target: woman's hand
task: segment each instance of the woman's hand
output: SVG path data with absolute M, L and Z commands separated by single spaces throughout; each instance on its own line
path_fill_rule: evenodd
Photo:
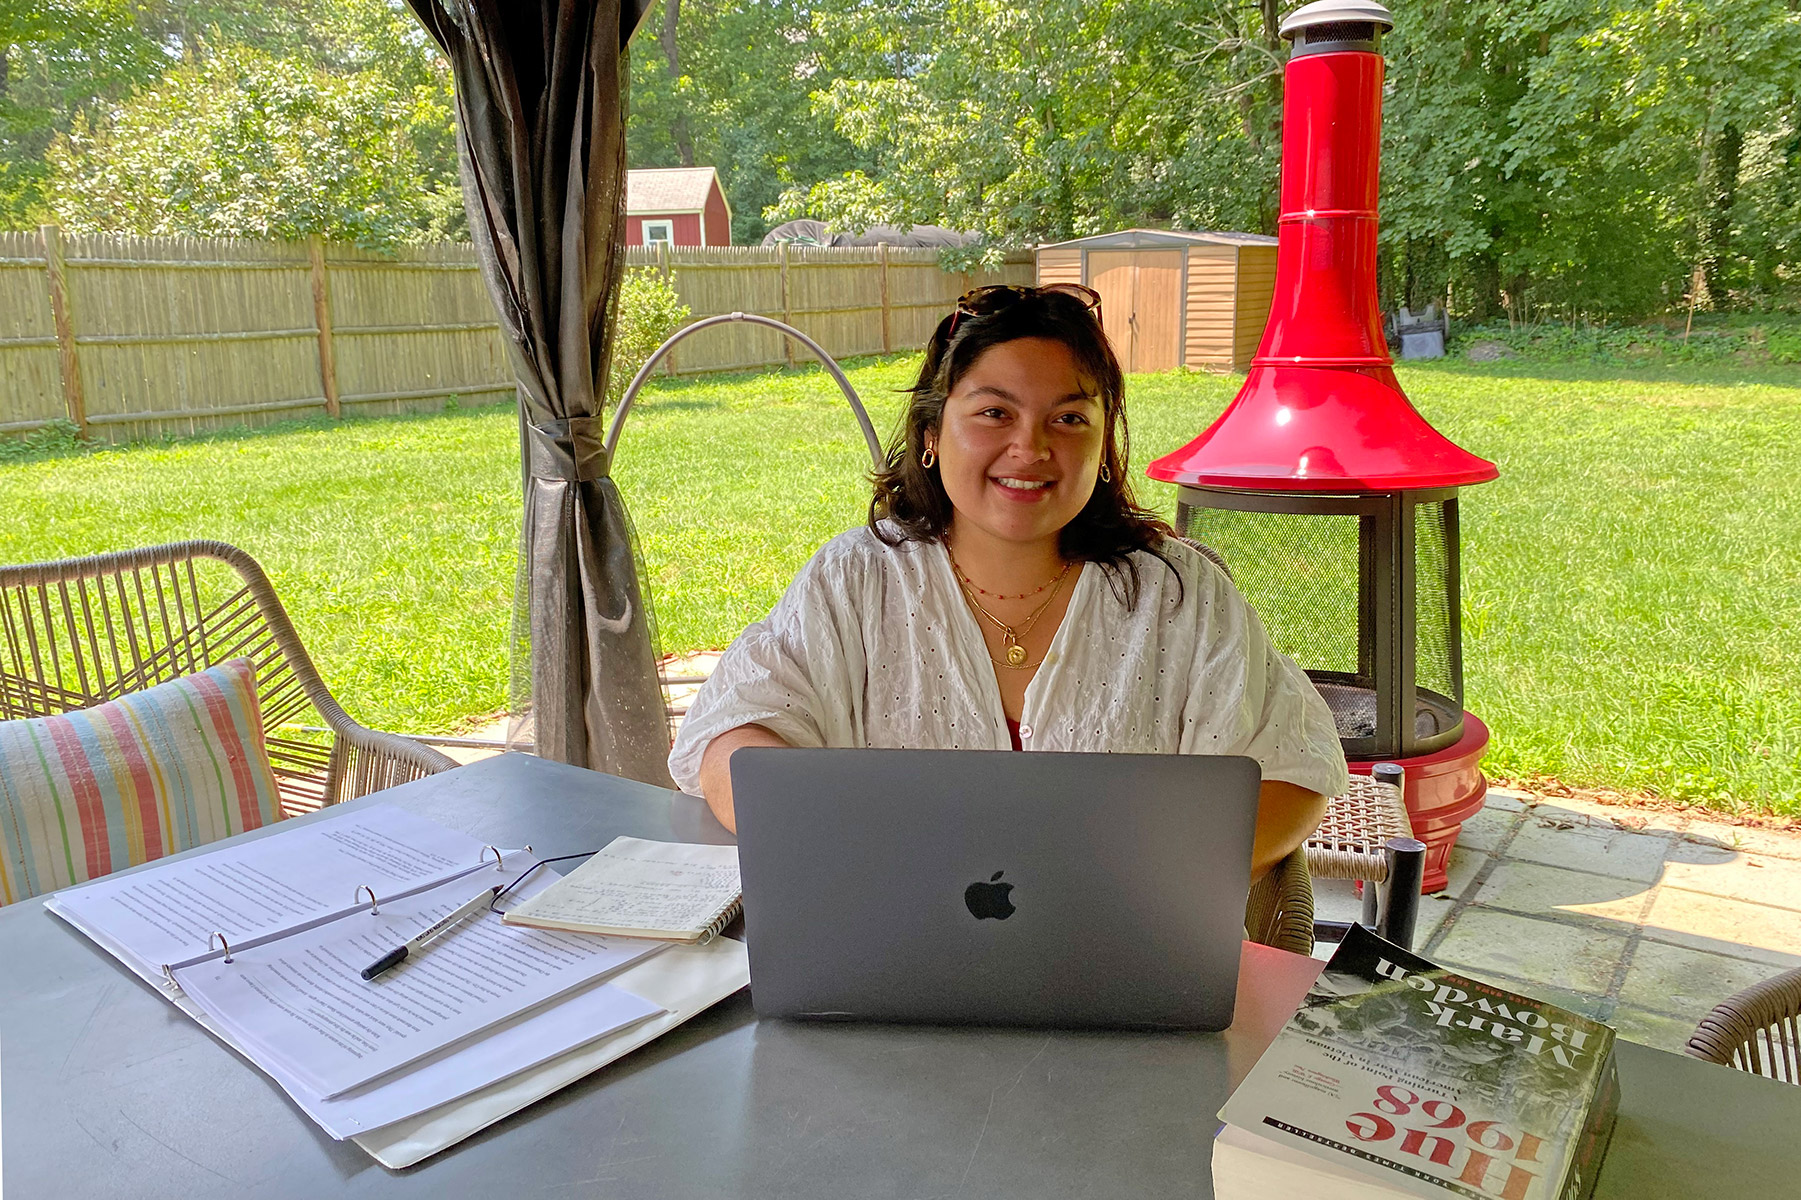
M 714 815 L 727 830 L 736 833 L 729 759 L 737 749 L 748 746 L 788 747 L 788 743 L 762 725 L 750 724 L 731 729 L 714 737 L 703 753 L 699 774 L 702 793 Z
M 1318 826 L 1326 812 L 1327 800 L 1324 796 L 1284 781 L 1268 780 L 1261 783 L 1252 855 L 1251 878 L 1254 883 L 1306 840 Z

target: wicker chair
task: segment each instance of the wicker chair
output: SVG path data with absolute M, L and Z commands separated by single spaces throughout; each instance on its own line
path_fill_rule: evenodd
M 54 562 L 0 567 L 0 719 L 31 718 L 85 708 L 242 656 L 256 665 L 263 725 L 285 813 L 307 811 L 452 768 L 454 760 L 409 738 L 368 729 L 349 718 L 326 688 L 261 567 L 246 552 L 218 541 L 192 541 Z M 309 736 L 302 726 L 324 727 L 330 733 Z
M 1691 1056 L 1792 1084 L 1801 1084 L 1801 968 L 1753 985 L 1726 999 L 1701 1020 L 1685 1048 Z
M 1246 932 L 1249 940 L 1302 955 L 1311 954 L 1314 941 L 1314 905 L 1305 847 L 1299 847 L 1251 886 L 1246 909 Z

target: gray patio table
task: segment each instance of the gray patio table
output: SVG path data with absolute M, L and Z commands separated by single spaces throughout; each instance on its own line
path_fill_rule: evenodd
M 1155 1197 L 1211 1195 L 1209 1158 L 1217 1108 L 1296 1005 L 1320 965 L 1313 960 L 1249 945 L 1236 1025 L 1224 1035 L 1069 1033 L 996 1029 L 815 1025 L 757 1020 L 742 993 L 623 1060 L 404 1172 L 385 1170 L 353 1144 L 330 1141 L 267 1080 L 79 934 L 29 900 L 0 911 L 0 1127 L 6 1200 L 148 1197 L 565 1197 L 698 1198 Z M 1801 1173 L 1801 1089 L 1638 1046 L 1621 1044 L 1622 1116 L 1598 1192 L 1601 1199 L 1789 1195 Z M 494 844 L 533 844 L 540 856 L 597 848 L 619 834 L 686 841 L 730 840 L 695 798 L 522 755 L 506 755 L 351 802 L 400 804 Z

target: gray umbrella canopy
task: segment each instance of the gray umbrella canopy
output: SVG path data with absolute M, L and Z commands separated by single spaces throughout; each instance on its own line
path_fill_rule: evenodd
M 819 220 L 803 218 L 789 221 L 770 230 L 760 244 L 767 248 L 783 243 L 837 247 L 852 246 L 875 246 L 883 243 L 902 248 L 927 248 L 960 247 L 979 241 L 980 234 L 933 225 L 900 226 L 881 224 L 871 226 L 860 233 L 849 230 L 835 230 Z
M 611 307 L 622 262 L 624 151 L 622 48 L 643 15 L 641 4 L 598 0 L 407 0 L 452 64 L 456 89 L 459 155 L 472 239 L 508 342 L 518 385 L 525 477 L 521 570 L 529 595 L 532 733 L 539 755 L 667 786 L 668 727 L 628 517 L 602 446 L 601 402 L 612 331 Z

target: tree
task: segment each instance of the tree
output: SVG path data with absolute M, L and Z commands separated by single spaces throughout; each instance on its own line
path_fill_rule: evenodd
M 733 206 L 735 241 L 756 241 L 773 221 L 807 214 L 853 230 L 877 223 L 954 225 L 984 234 L 976 257 L 1010 246 L 1138 225 L 1274 231 L 1280 135 L 1283 0 L 753 0 L 666 0 L 632 50 L 628 158 L 631 166 L 715 165 Z M 1720 307 L 1793 302 L 1801 276 L 1801 0 L 1512 0 L 1494 5 L 1394 0 L 1384 120 L 1381 276 L 1386 304 L 1451 299 L 1461 315 L 1559 311 L 1634 317 L 1694 300 Z M 0 4 L 0 227 L 27 227 L 58 212 L 89 226 L 243 233 L 316 229 L 378 245 L 462 228 L 447 72 L 399 0 L 15 0 Z
M 1679 303 L 1697 266 L 1715 304 L 1765 302 L 1801 277 L 1801 12 L 1791 0 L 1516 0 L 1492 6 L 1397 0 L 1395 31 L 1386 39 L 1382 276 L 1388 304 L 1451 299 L 1470 316 L 1545 310 L 1636 315 Z M 817 0 L 809 37 L 830 69 L 812 85 L 813 106 L 867 158 L 842 173 L 797 178 L 768 215 L 811 215 L 842 227 L 929 222 L 979 229 L 998 247 L 1141 225 L 1274 230 L 1282 61 L 1275 0 L 1049 1 L 1028 8 L 995 0 L 914 0 L 899 8 L 846 0 Z
M 1574 312 L 1638 315 L 1680 303 L 1697 265 L 1722 306 L 1756 277 L 1767 295 L 1794 278 L 1801 254 L 1780 196 L 1794 169 L 1781 147 L 1796 127 L 1795 91 L 1801 76 L 1801 13 L 1784 0 L 1652 0 L 1606 6 L 1571 0 L 1524 0 L 1506 5 L 1402 5 L 1388 47 L 1392 81 L 1385 116 L 1383 236 L 1391 287 L 1408 296 L 1442 296 L 1448 284 L 1466 312 L 1525 311 L 1537 304 Z
M 1213 161 L 1209 151 L 1230 121 L 1204 119 L 1193 77 L 1207 68 L 1198 36 L 1168 5 L 1148 0 L 1051 0 L 1026 7 L 1003 0 L 920 1 L 898 12 L 846 0 L 827 0 L 816 10 L 815 33 L 830 45 L 837 75 L 812 93 L 815 110 L 874 161 L 872 169 L 786 190 L 771 217 L 812 216 L 852 228 L 879 218 L 903 223 L 936 223 L 978 231 L 995 246 L 1099 232 L 1123 224 L 1166 224 L 1180 215 L 1212 217 L 1195 184 Z
M 807 93 L 831 69 L 815 31 L 813 11 L 800 0 L 766 0 L 748 5 L 716 0 L 665 0 L 665 7 L 651 17 L 633 47 L 628 129 L 628 164 L 633 167 L 712 165 L 733 208 L 733 239 L 740 244 L 756 242 L 770 226 L 763 212 L 789 184 L 830 177 L 865 164 L 867 159 L 812 108 Z
M 449 78 L 443 63 L 401 0 L 41 0 L 28 4 L 0 4 L 0 228 L 28 227 L 57 216 L 50 203 L 51 146 L 62 138 L 64 157 L 74 148 L 70 135 L 123 152 L 112 123 L 135 104 L 138 137 L 156 118 L 144 110 L 144 97 L 173 72 L 190 72 L 175 82 L 187 88 L 212 58 L 246 48 L 303 72 L 345 79 L 361 76 L 363 93 L 389 89 L 402 100 L 383 109 L 403 126 L 425 184 L 424 206 L 412 206 L 421 223 L 408 237 L 462 229 Z M 254 234 L 259 225 L 237 231 Z
M 39 3 L 0 3 L 0 228 L 30 227 L 47 215 L 44 191 L 48 174 L 45 152 L 56 134 L 67 130 L 75 112 L 128 95 L 133 88 L 155 79 L 167 65 L 167 56 L 137 27 L 134 6 L 126 0 L 43 0 Z
M 414 127 L 427 126 L 426 141 L 450 119 L 441 98 L 427 86 L 407 93 L 373 72 L 341 76 L 240 46 L 176 68 L 117 108 L 104 124 L 91 124 L 84 115 L 50 148 L 50 205 L 58 220 L 72 230 L 224 237 L 237 236 L 301 238 L 314 233 L 377 249 L 429 233 L 435 207 L 432 194 L 455 183 L 428 178 Z

